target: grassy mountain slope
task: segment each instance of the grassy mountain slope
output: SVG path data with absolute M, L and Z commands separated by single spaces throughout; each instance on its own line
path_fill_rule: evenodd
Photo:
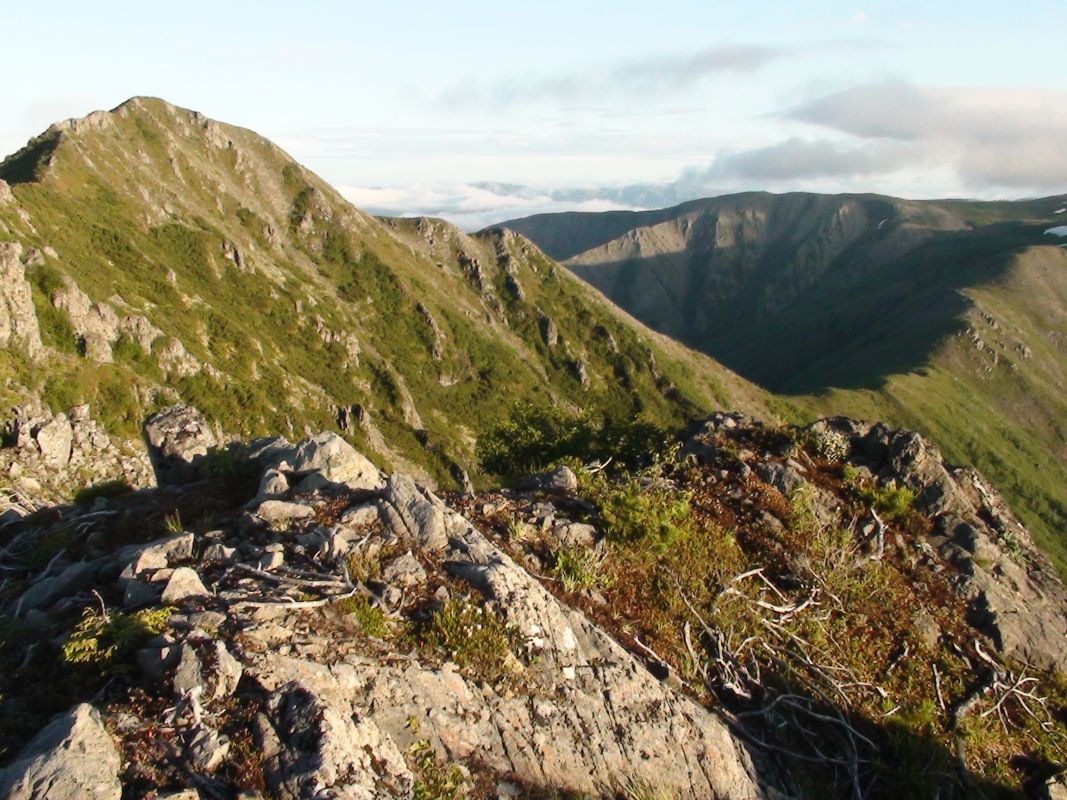
M 116 109 L 54 126 L 0 166 L 0 177 L 12 186 L 0 204 L 0 242 L 18 242 L 47 354 L 46 370 L 13 347 L 0 354 L 8 402 L 36 391 L 55 409 L 89 401 L 114 431 L 129 435 L 151 409 L 180 399 L 200 407 L 225 429 L 244 434 L 338 427 L 386 465 L 416 465 L 437 480 L 448 482 L 463 468 L 474 471 L 474 437 L 521 398 L 538 405 L 628 416 L 644 413 L 664 422 L 680 421 L 713 404 L 765 408 L 762 393 L 708 359 L 691 353 L 647 330 L 561 269 L 531 243 L 507 231 L 488 231 L 473 238 L 438 220 L 379 220 L 354 209 L 326 184 L 261 137 L 153 99 L 135 98 Z
M 1063 197 L 1022 202 L 908 201 L 871 195 L 774 195 L 755 193 L 698 201 L 662 211 L 603 215 L 549 215 L 505 223 L 556 252 L 561 231 L 581 231 L 580 243 L 597 243 L 567 259 L 566 265 L 646 323 L 710 354 L 759 384 L 787 395 L 809 414 L 839 413 L 887 420 L 928 433 L 953 460 L 975 465 L 994 479 L 1063 571 L 1067 566 L 1067 411 L 1062 388 L 1067 385 L 1067 254 L 1044 230 L 1062 218 Z

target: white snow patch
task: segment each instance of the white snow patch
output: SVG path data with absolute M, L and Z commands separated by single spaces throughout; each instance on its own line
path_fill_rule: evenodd
M 1061 208 L 1054 211 L 1053 213 L 1056 214 L 1061 214 L 1067 212 L 1067 207 L 1063 208 Z
M 1050 228 L 1044 231 L 1045 234 L 1049 234 L 1062 237 L 1067 237 L 1067 225 L 1063 226 L 1058 226 Z

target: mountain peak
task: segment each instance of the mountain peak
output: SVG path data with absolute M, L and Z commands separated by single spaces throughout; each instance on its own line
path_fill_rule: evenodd
M 175 139 L 201 140 L 212 148 L 230 148 L 240 135 L 276 149 L 256 134 L 215 121 L 200 112 L 177 106 L 157 97 L 135 96 L 108 111 L 96 110 L 81 117 L 74 117 L 54 123 L 43 132 L 29 141 L 26 146 L 0 162 L 0 177 L 13 184 L 40 180 L 52 167 L 65 141 L 74 140 L 83 143 L 96 138 L 105 140 L 97 154 L 114 157 L 120 152 L 129 156 L 138 156 L 153 149 L 145 145 L 162 143 L 168 159 L 173 155 L 168 145 Z M 78 148 L 81 155 L 78 161 L 92 160 L 91 147 L 87 144 Z

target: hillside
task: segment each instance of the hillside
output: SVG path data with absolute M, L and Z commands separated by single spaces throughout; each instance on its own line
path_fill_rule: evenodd
M 763 393 L 712 362 L 649 331 L 572 277 L 521 236 L 498 230 L 471 237 L 439 220 L 377 220 L 350 206 L 338 193 L 262 137 L 151 98 L 135 98 L 113 110 L 57 124 L 0 164 L 0 263 L 4 271 L 0 402 L 31 407 L 39 400 L 54 413 L 85 402 L 110 433 L 133 437 L 146 413 L 177 401 L 196 403 L 221 430 L 240 435 L 337 429 L 386 467 L 403 466 L 424 478 L 449 486 L 479 479 L 475 437 L 520 402 L 624 419 L 644 415 L 664 423 L 682 421 L 715 404 L 764 409 Z
M 1067 252 L 1045 230 L 1061 218 L 1062 196 L 1024 202 L 910 201 L 880 196 L 749 193 L 692 202 L 662 211 L 548 215 L 503 223 L 527 236 L 647 324 L 709 354 L 765 388 L 785 395 L 812 415 L 835 413 L 886 420 L 926 432 L 958 463 L 980 466 L 997 483 L 1063 570 L 1067 567 L 1067 412 L 1062 393 L 1066 371 Z

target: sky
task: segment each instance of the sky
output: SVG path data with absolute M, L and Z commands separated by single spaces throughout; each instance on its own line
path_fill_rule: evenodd
M 934 2 L 603 2 L 358 2 L 96 2 L 9 3 L 5 12 L 0 152 L 12 153 L 55 121 L 115 106 L 133 95 L 153 95 L 269 137 L 363 208 L 376 213 L 440 215 L 469 229 L 537 212 L 661 207 L 697 197 L 747 190 L 886 193 L 906 197 L 1017 198 L 1067 193 L 1067 2 L 938 1 Z

